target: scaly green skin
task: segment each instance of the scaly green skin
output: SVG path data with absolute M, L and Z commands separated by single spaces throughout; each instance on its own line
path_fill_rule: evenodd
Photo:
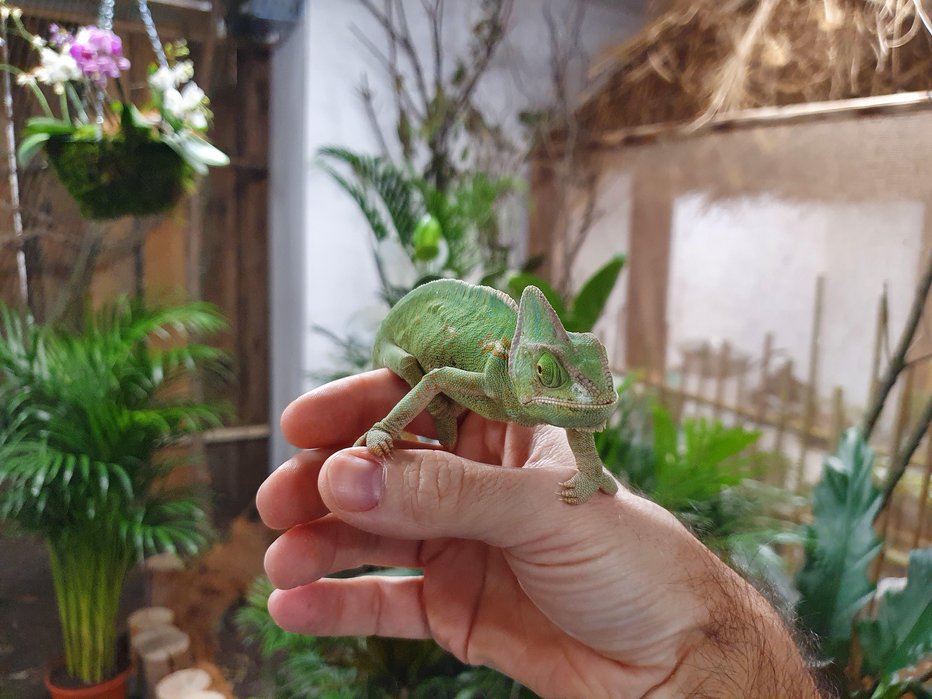
M 570 505 L 584 502 L 600 489 L 613 495 L 619 486 L 598 458 L 593 433 L 603 429 L 614 409 L 617 398 L 604 347 L 592 333 L 568 333 L 540 290 L 530 285 L 524 291 L 519 305 L 501 291 L 454 280 L 438 280 L 418 287 L 399 301 L 391 310 L 377 333 L 373 353 L 374 365 L 388 368 L 411 384 L 412 390 L 359 440 L 375 455 L 386 456 L 392 451 L 394 441 L 417 414 L 427 409 L 435 420 L 439 441 L 451 449 L 457 440 L 457 418 L 468 409 L 492 420 L 531 425 L 548 424 L 565 428 L 576 462 L 577 474 L 561 485 L 560 497 Z

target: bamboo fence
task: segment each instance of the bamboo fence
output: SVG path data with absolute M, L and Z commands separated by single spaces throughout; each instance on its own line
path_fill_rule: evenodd
M 762 480 L 800 494 L 807 494 L 820 475 L 823 457 L 834 451 L 843 430 L 859 423 L 864 407 L 847 404 L 842 386 L 822 386 L 819 379 L 824 303 L 824 278 L 818 277 L 812 315 L 806 380 L 797 377 L 793 359 L 781 359 L 775 334 L 766 333 L 758 357 L 741 356 L 727 341 L 717 345 L 707 342 L 681 349 L 682 362 L 663 373 L 663 379 L 640 377 L 641 384 L 658 392 L 660 399 L 677 419 L 702 416 L 762 432 L 752 450 L 771 456 Z M 876 577 L 903 572 L 909 549 L 932 545 L 932 532 L 929 525 L 930 474 L 932 470 L 932 435 L 927 433 L 893 494 L 889 507 L 875 526 L 886 541 L 872 573 Z M 884 418 L 872 434 L 871 442 L 876 454 L 875 469 L 878 482 L 884 479 L 894 457 L 899 454 L 929 390 L 919 390 L 917 378 L 928 366 L 929 356 L 910 359 L 884 409 Z M 887 330 L 886 299 L 881 295 L 873 337 L 873 356 L 869 393 L 875 394 L 885 358 L 883 350 Z

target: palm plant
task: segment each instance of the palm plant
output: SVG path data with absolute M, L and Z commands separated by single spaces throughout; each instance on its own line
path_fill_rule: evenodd
M 190 340 L 191 335 L 217 332 L 225 323 L 213 307 L 200 303 L 153 309 L 123 298 L 97 312 L 90 312 L 80 331 L 43 326 L 0 305 L 0 521 L 7 520 L 17 531 L 41 536 L 48 548 L 62 628 L 67 673 L 86 683 L 98 683 L 116 673 L 117 613 L 124 580 L 131 566 L 145 556 L 161 552 L 195 553 L 208 541 L 210 529 L 201 495 L 189 487 L 168 487 L 166 477 L 181 461 L 163 457 L 162 449 L 219 422 L 218 409 L 185 398 L 178 382 L 203 369 L 220 369 L 224 357 L 219 350 Z

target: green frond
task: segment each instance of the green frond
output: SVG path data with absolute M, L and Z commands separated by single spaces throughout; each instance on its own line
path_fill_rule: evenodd
M 358 154 L 343 148 L 325 147 L 318 152 L 318 164 L 356 203 L 365 217 L 377 240 L 387 238 L 393 228 L 403 245 L 409 246 L 416 226 L 424 211 L 415 197 L 417 180 L 383 158 Z M 342 165 L 350 171 L 352 179 L 342 174 L 336 165 Z

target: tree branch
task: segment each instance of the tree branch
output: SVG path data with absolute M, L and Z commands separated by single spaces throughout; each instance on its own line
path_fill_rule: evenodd
M 881 505 L 875 517 L 875 521 L 889 504 L 896 487 L 908 468 L 910 461 L 932 423 L 932 397 L 930 397 L 921 415 L 902 450 L 896 456 L 886 480 L 882 492 Z
M 898 343 L 896 350 L 890 361 L 874 397 L 873 402 L 864 416 L 861 429 L 865 439 L 869 438 L 878 420 L 888 396 L 894 386 L 899 375 L 906 366 L 906 356 L 911 345 L 921 318 L 927 297 L 932 286 L 932 250 L 928 255 L 924 273 L 917 287 L 906 325 Z
M 403 8 L 403 3 L 397 2 L 393 4 L 390 0 L 386 3 L 388 7 L 397 7 L 399 24 L 397 28 L 391 16 L 375 7 L 371 0 L 359 0 L 366 10 L 382 25 L 388 36 L 390 45 L 394 44 L 400 47 L 406 55 L 413 71 L 418 91 L 424 103 L 426 109 L 430 101 L 425 82 L 419 56 L 414 48 Z

